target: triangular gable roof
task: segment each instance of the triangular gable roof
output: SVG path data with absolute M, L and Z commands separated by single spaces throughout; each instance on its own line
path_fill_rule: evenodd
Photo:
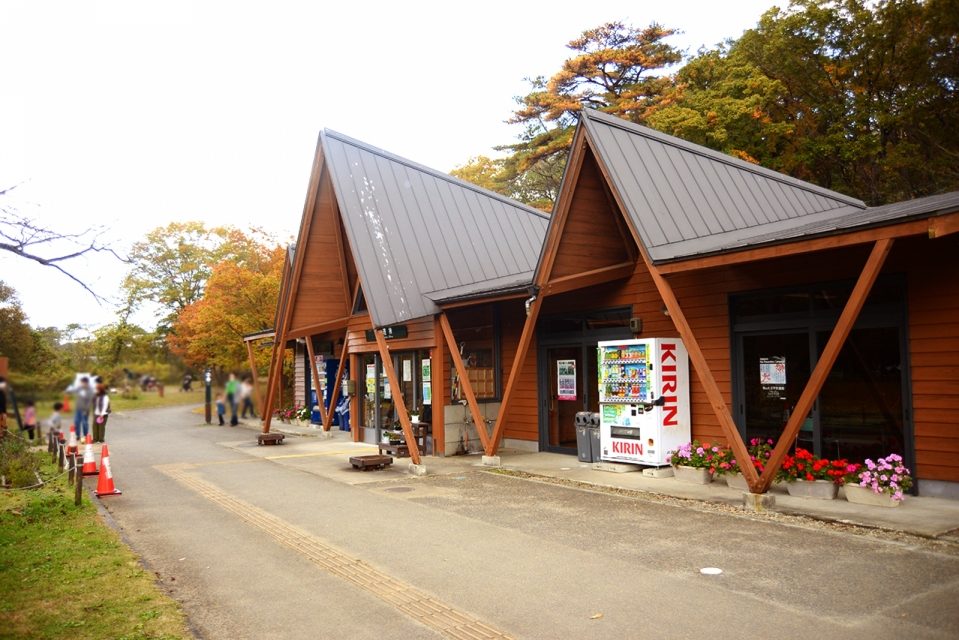
M 550 216 L 498 194 L 399 157 L 327 129 L 320 137 L 341 215 L 374 326 L 386 326 L 436 314 L 441 311 L 434 300 L 488 291 L 502 286 L 531 284 Z
M 603 166 L 651 260 L 660 263 L 750 245 L 753 239 L 778 234 L 788 237 L 795 228 L 806 225 L 827 223 L 864 210 L 867 206 L 861 201 L 603 113 L 588 109 L 583 111 L 580 126 L 585 129 L 589 143 Z

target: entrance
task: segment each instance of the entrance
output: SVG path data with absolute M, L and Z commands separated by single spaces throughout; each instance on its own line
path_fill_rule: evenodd
M 539 395 L 540 402 L 539 421 L 539 450 L 576 455 L 575 413 L 582 411 L 599 411 L 597 343 L 603 340 L 631 339 L 633 335 L 629 329 L 630 308 L 615 309 L 552 315 L 540 319 L 537 328 Z
M 423 359 L 430 359 L 430 352 L 426 350 L 391 353 L 393 364 L 400 386 L 399 390 L 392 389 L 378 353 L 363 354 L 360 358 L 361 393 L 359 399 L 359 424 L 362 429 L 362 441 L 368 443 L 379 443 L 383 429 L 389 428 L 398 423 L 394 394 L 399 392 L 408 411 L 419 413 L 423 422 L 430 422 L 431 398 L 424 398 L 425 389 L 423 382 Z
M 907 330 L 904 279 L 889 275 L 878 280 L 808 416 L 803 421 L 795 444 L 825 458 L 846 458 L 855 463 L 895 453 L 903 456 L 910 467 L 914 456 L 909 404 Z M 735 296 L 731 302 L 734 349 L 734 395 L 737 399 L 737 425 L 747 443 L 751 438 L 778 439 L 824 349 L 852 287 L 852 283 L 831 283 L 790 290 Z

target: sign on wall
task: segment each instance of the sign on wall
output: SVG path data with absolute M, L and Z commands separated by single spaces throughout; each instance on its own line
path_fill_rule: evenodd
M 422 396 L 424 404 L 431 404 L 431 360 L 425 357 L 421 362 L 422 384 Z
M 557 360 L 558 396 L 558 400 L 571 401 L 577 400 L 576 378 L 576 360 Z
M 402 339 L 408 337 L 407 325 L 394 325 L 396 326 L 385 327 L 381 329 L 383 335 L 385 340 Z M 376 337 L 373 329 L 365 330 L 366 340 L 368 342 L 376 342 Z

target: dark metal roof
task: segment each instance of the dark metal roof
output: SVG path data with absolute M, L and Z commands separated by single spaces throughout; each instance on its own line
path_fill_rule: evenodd
M 792 238 L 797 228 L 807 225 L 836 225 L 849 216 L 867 211 L 866 205 L 861 201 L 603 113 L 584 109 L 581 121 L 592 147 L 609 175 L 651 259 L 658 263 L 752 245 L 758 236 Z
M 507 285 L 530 284 L 548 224 L 547 214 L 443 173 L 393 155 L 327 129 L 320 135 L 326 160 L 373 324 L 381 327 L 439 313 L 436 300 L 490 291 Z

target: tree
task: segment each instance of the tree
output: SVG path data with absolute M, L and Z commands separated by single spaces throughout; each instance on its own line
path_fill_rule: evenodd
M 874 3 L 863 0 L 800 0 L 784 11 L 772 9 L 738 40 L 700 55 L 681 70 L 673 100 L 649 118 L 651 126 L 750 159 L 790 175 L 856 196 L 873 205 L 959 188 L 959 45 L 959 0 L 885 0 Z
M 0 190 L 0 249 L 18 256 L 56 269 L 80 285 L 100 303 L 105 300 L 85 283 L 63 266 L 64 262 L 92 253 L 108 253 L 123 261 L 101 238 L 107 229 L 101 226 L 90 227 L 83 231 L 75 233 L 63 233 L 44 225 L 31 216 L 23 214 L 11 198 L 11 194 L 20 184 Z
M 272 327 L 278 298 L 286 250 L 279 246 L 260 245 L 259 250 L 242 262 L 224 261 L 214 266 L 202 298 L 188 305 L 179 315 L 167 340 L 172 351 L 183 358 L 188 365 L 217 367 L 221 371 L 245 368 L 249 359 L 241 337 L 246 334 Z M 258 353 L 260 366 L 266 365 L 270 353 Z
M 547 80 L 541 76 L 529 80 L 532 92 L 516 99 L 519 107 L 508 121 L 525 127 L 515 143 L 495 148 L 509 153 L 489 182 L 497 191 L 547 210 L 551 207 L 560 186 L 569 148 L 580 111 L 585 108 L 597 109 L 641 123 L 671 85 L 671 79 L 655 73 L 681 61 L 681 52 L 664 41 L 678 31 L 653 23 L 641 30 L 617 21 L 588 30 L 567 45 L 575 54 L 565 61 L 560 71 Z M 491 177 L 470 163 L 458 170 L 465 180 L 471 176 L 486 179 Z
M 64 368 L 56 351 L 52 349 L 44 333 L 31 328 L 14 289 L 0 280 L 0 353 L 9 358 L 9 372 L 11 381 L 19 391 L 30 393 L 55 385 L 63 378 Z
M 130 251 L 131 268 L 123 284 L 127 302 L 121 313 L 121 321 L 125 321 L 132 311 L 144 302 L 151 301 L 160 307 L 159 316 L 162 327 L 169 327 L 176 323 L 177 316 L 203 296 L 204 289 L 215 265 L 223 261 L 230 261 L 240 264 L 258 260 L 259 240 L 271 237 L 254 228 L 248 235 L 232 227 L 217 227 L 208 229 L 202 222 L 174 222 L 147 233 L 144 240 L 134 243 Z

